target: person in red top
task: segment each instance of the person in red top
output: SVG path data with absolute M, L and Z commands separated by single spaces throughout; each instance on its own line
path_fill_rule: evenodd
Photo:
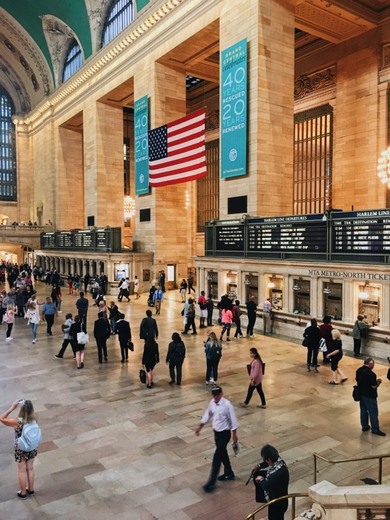
M 200 323 L 199 328 L 206 328 L 205 321 L 207 317 L 207 301 L 205 295 L 205 291 L 201 291 L 200 295 L 197 302 L 200 308 Z

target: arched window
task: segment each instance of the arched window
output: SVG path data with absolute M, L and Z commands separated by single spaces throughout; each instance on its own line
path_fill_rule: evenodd
M 82 66 L 83 62 L 83 57 L 82 52 L 80 46 L 74 38 L 70 44 L 69 49 L 66 55 L 64 63 L 62 81 L 64 82 L 68 79 Z
M 16 158 L 15 135 L 14 126 L 12 122 L 12 117 L 15 111 L 12 100 L 6 91 L 0 87 L 0 200 L 7 201 L 16 201 L 17 197 L 16 170 Z
M 103 47 L 113 39 L 127 27 L 134 19 L 134 6 L 132 0 L 114 0 L 107 14 L 103 30 L 101 47 Z

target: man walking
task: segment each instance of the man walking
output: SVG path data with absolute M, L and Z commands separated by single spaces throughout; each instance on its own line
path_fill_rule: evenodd
M 161 308 L 161 304 L 164 298 L 164 294 L 162 289 L 161 286 L 158 285 L 156 289 L 153 294 L 152 300 L 155 305 L 156 315 L 161 313 L 160 312 Z
M 84 325 L 86 331 L 87 323 L 87 315 L 89 303 L 88 299 L 84 297 L 84 292 L 82 291 L 81 290 L 79 299 L 76 302 L 76 306 L 80 320 Z
M 387 434 L 380 430 L 378 416 L 377 393 L 378 388 L 383 381 L 379 378 L 378 379 L 373 371 L 375 364 L 374 358 L 369 357 L 364 360 L 364 365 L 356 371 L 356 378 L 360 400 L 360 419 L 363 433 L 370 430 L 369 421 L 371 425 L 371 433 L 380 436 L 384 436 Z
M 257 305 L 255 301 L 255 297 L 251 296 L 246 305 L 248 321 L 247 328 L 247 334 L 246 332 L 247 337 L 253 337 L 253 329 L 256 321 L 256 317 Z
M 212 390 L 213 399 L 210 402 L 200 422 L 195 431 L 195 433 L 198 437 L 204 425 L 212 418 L 212 423 L 216 448 L 213 458 L 211 470 L 209 478 L 207 482 L 203 487 L 204 491 L 208 493 L 212 492 L 215 488 L 216 479 L 223 481 L 234 480 L 235 476 L 232 469 L 227 451 L 227 447 L 232 435 L 234 443 L 238 442 L 237 432 L 238 426 L 238 422 L 231 402 L 223 396 L 223 392 L 221 386 L 215 386 Z M 224 473 L 218 477 L 221 465 L 222 463 L 224 467 Z
M 97 347 L 98 353 L 98 361 L 101 365 L 103 361 L 103 355 L 105 361 L 108 362 L 107 347 L 107 339 L 111 336 L 111 331 L 110 326 L 108 321 L 105 317 L 103 312 L 98 312 L 98 320 L 95 321 L 94 326 L 94 336 L 96 340 Z
M 142 319 L 140 326 L 140 339 L 144 339 L 145 341 L 148 339 L 158 339 L 158 328 L 156 320 L 152 317 L 152 313 L 150 309 L 146 309 L 146 317 Z

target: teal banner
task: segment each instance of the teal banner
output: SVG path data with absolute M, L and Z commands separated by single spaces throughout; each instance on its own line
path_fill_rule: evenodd
M 148 96 L 145 96 L 134 102 L 134 130 L 135 180 L 135 195 L 144 195 L 149 193 L 149 175 L 148 171 L 149 167 L 148 150 L 149 111 L 148 102 Z
M 221 52 L 221 79 L 220 83 L 221 87 L 220 100 L 221 98 L 220 114 L 221 144 L 220 148 L 221 160 L 221 178 L 228 178 L 245 175 L 247 172 L 247 40 L 243 39 L 234 45 Z

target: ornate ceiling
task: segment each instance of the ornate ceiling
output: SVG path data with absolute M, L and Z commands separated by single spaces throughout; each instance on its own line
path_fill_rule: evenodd
M 17 113 L 27 113 L 53 91 L 60 83 L 62 66 L 69 42 L 73 37 L 79 42 L 86 60 L 99 50 L 101 32 L 107 10 L 113 0 L 0 0 L 0 84 L 12 95 Z M 381 24 L 390 19 L 390 0 L 296 0 L 296 48 L 299 52 L 322 39 L 336 45 L 377 27 Z M 195 56 L 189 56 L 184 52 L 172 51 L 169 56 L 169 66 L 183 68 L 187 73 L 212 82 L 218 82 L 219 23 L 205 35 L 197 40 L 202 43 Z M 158 0 L 136 0 L 136 12 L 140 11 L 150 2 L 158 2 Z M 260 4 L 270 0 L 259 0 Z

